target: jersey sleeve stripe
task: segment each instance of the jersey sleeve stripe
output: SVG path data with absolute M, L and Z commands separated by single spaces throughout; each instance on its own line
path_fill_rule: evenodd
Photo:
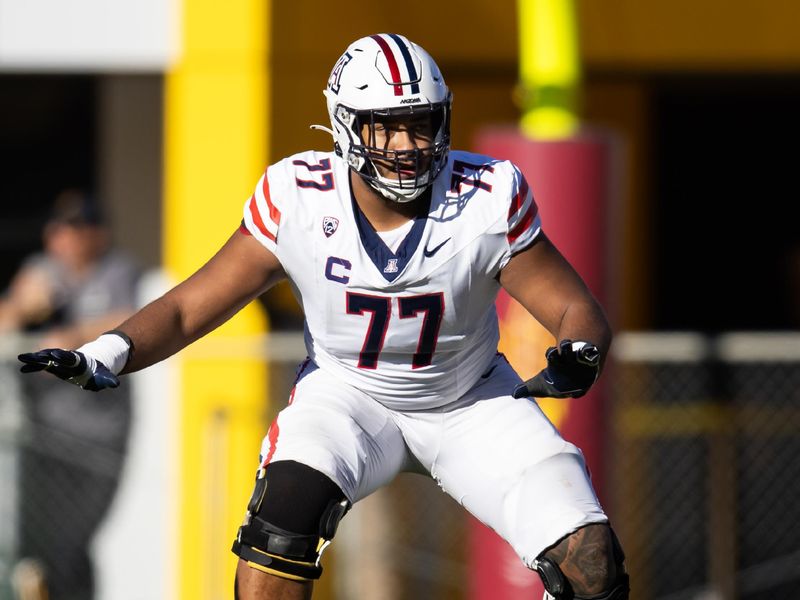
M 526 179 L 522 176 L 520 188 L 517 194 L 513 199 L 509 207 L 508 216 L 508 221 L 511 222 L 513 216 L 517 213 L 528 198 L 529 187 Z
M 531 225 L 538 216 L 538 207 L 533 199 L 531 194 L 530 201 L 523 216 L 508 233 L 507 236 L 508 241 L 513 244 L 525 231 L 529 229 Z
M 255 195 L 249 200 L 249 209 L 252 220 L 254 224 L 262 234 L 273 242 L 277 243 L 276 235 L 269 230 L 264 223 L 257 207 L 257 200 Z
M 256 192 L 257 200 L 261 200 L 259 196 L 263 195 L 263 199 L 268 209 L 269 217 L 276 225 L 280 225 L 281 216 L 281 212 L 276 206 L 271 197 L 267 175 L 265 173 Z M 260 189 L 261 194 L 257 194 Z

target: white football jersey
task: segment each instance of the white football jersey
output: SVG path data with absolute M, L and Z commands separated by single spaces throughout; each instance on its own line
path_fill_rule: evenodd
M 249 232 L 278 258 L 288 276 L 305 316 L 305 341 L 309 356 L 317 365 L 395 410 L 413 410 L 444 405 L 457 399 L 477 382 L 496 354 L 499 333 L 494 302 L 499 289 L 497 275 L 513 254 L 529 246 L 542 229 L 538 210 L 526 180 L 512 163 L 461 151 L 451 151 L 447 165 L 434 182 L 428 218 L 418 218 L 394 253 L 387 247 L 357 207 L 350 190 L 348 165 L 333 153 L 309 151 L 285 159 L 269 167 L 244 207 L 244 224 Z

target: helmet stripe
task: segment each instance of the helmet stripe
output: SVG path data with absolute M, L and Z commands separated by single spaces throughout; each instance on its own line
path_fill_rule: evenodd
M 369 36 L 377 42 L 386 57 L 394 85 L 394 96 L 402 96 L 403 92 L 402 85 L 400 85 L 401 79 L 399 68 L 393 52 L 387 43 L 379 34 Z
M 419 78 L 413 63 L 412 57 L 406 44 L 402 38 L 396 34 L 388 34 L 397 44 L 400 49 L 402 55 L 409 73 L 409 81 L 416 82 Z M 420 93 L 419 83 L 413 83 L 411 86 L 411 93 L 416 94 Z

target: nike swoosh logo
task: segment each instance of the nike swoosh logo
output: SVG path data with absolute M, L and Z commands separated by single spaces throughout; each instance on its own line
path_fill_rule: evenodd
M 452 238 L 449 237 L 432 249 L 430 251 L 426 246 L 423 250 L 424 256 L 428 258 L 433 256 Z

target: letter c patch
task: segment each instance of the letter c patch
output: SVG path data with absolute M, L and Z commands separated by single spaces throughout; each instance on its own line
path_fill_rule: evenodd
M 326 278 L 332 281 L 344 284 L 349 283 L 349 277 L 347 274 L 350 270 L 352 265 L 348 260 L 332 256 L 327 259 L 325 271 Z

